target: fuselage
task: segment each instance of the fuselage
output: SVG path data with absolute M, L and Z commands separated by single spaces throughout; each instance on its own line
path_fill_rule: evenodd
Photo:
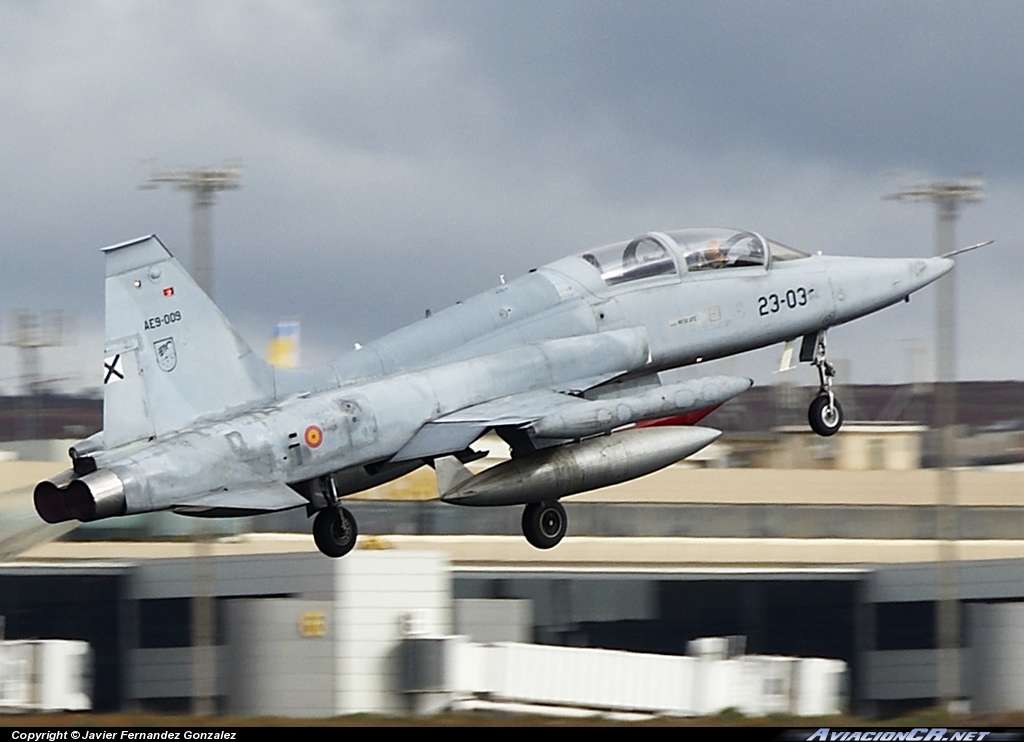
M 328 384 L 377 378 L 416 368 L 458 362 L 491 353 L 558 338 L 643 327 L 652 357 L 642 372 L 676 368 L 789 340 L 861 317 L 902 300 L 952 269 L 952 261 L 944 258 L 912 259 L 853 258 L 803 254 L 789 248 L 773 253 L 771 242 L 765 241 L 766 258 L 763 263 L 697 270 L 687 266 L 687 249 L 671 237 L 692 232 L 701 241 L 728 239 L 730 230 L 682 230 L 678 233 L 652 233 L 666 243 L 672 269 L 630 280 L 609 281 L 582 255 L 565 258 L 441 311 L 338 358 L 323 377 Z M 624 243 L 604 247 L 614 254 Z
M 458 435 L 424 431 L 427 425 L 472 406 L 538 389 L 585 395 L 588 389 L 613 379 L 649 377 L 663 371 L 810 335 L 900 301 L 952 268 L 949 259 L 871 259 L 810 256 L 748 232 L 706 229 L 656 233 L 556 261 L 349 352 L 329 364 L 302 371 L 274 370 L 273 391 L 249 409 L 206 416 L 183 430 L 109 449 L 83 447 L 79 453 L 93 456 L 96 467 L 113 472 L 124 484 L 124 513 L 184 507 L 246 507 L 275 510 L 281 498 L 264 502 L 251 493 L 269 482 L 293 484 L 332 474 L 342 496 L 404 474 L 432 457 L 460 451 L 486 430 L 462 426 Z
M 760 241 L 759 236 L 727 230 L 686 230 L 680 233 L 651 235 L 665 249 L 666 269 L 644 276 L 642 262 L 637 277 L 619 274 L 611 279 L 583 255 L 567 257 L 445 309 L 340 357 L 322 371 L 324 387 L 337 387 L 315 400 L 296 404 L 290 413 L 306 419 L 318 416 L 299 409 L 334 404 L 362 396 L 355 403 L 374 416 L 357 446 L 343 434 L 335 452 L 324 451 L 321 465 L 292 473 L 303 478 L 389 459 L 428 421 L 490 398 L 511 395 L 539 385 L 557 383 L 559 379 L 537 378 L 538 360 L 530 357 L 530 350 L 563 338 L 580 338 L 640 330 L 646 342 L 646 359 L 627 373 L 650 374 L 798 338 L 856 318 L 899 301 L 949 270 L 953 263 L 943 259 L 871 259 L 807 255 L 763 241 L 763 261 L 696 270 L 687 258 L 714 240 L 724 243 L 737 234 Z M 617 260 L 633 241 L 593 251 Z

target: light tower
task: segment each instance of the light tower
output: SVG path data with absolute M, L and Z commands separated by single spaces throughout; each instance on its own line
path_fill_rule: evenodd
M 957 410 L 956 380 L 957 376 L 955 286 L 953 273 L 937 285 L 935 353 L 936 357 L 935 422 L 939 437 L 938 456 L 939 470 L 936 515 L 936 534 L 939 545 L 937 577 L 938 598 L 936 610 L 937 645 L 939 656 L 937 679 L 939 698 L 947 707 L 960 697 L 959 635 L 960 627 L 957 563 L 958 522 L 956 509 L 958 500 L 957 485 L 953 469 L 957 464 L 955 449 Z M 981 179 L 939 180 L 908 185 L 884 198 L 906 202 L 927 202 L 935 205 L 934 249 L 937 256 L 951 254 L 955 248 L 955 224 L 962 204 L 979 202 L 983 199 Z
M 195 549 L 194 572 L 195 595 L 191 607 L 191 628 L 193 648 L 192 709 L 194 714 L 208 716 L 216 711 L 216 673 L 214 649 L 216 618 L 216 605 L 213 592 L 214 580 L 212 558 L 212 533 L 207 523 L 200 519 L 193 532 Z M 241 167 L 236 165 L 203 166 L 173 170 L 155 170 L 140 189 L 157 189 L 162 182 L 172 184 L 179 190 L 189 191 L 193 194 L 192 209 L 192 276 L 209 297 L 213 297 L 213 263 L 211 229 L 212 207 L 216 201 L 216 192 L 240 189 Z
M 27 397 L 45 390 L 47 383 L 43 376 L 40 355 L 41 349 L 64 345 L 64 339 L 68 318 L 64 312 L 51 312 L 43 317 L 29 310 L 20 310 L 15 314 L 3 344 L 17 349 L 20 357 L 22 391 Z
M 213 296 L 213 264 L 211 230 L 211 213 L 218 191 L 240 189 L 241 167 L 236 165 L 203 166 L 173 170 L 154 170 L 146 182 L 140 185 L 140 189 L 157 189 L 162 182 L 172 184 L 179 190 L 189 191 L 193 194 L 192 211 L 192 274 L 197 283 L 209 296 Z
M 64 346 L 71 325 L 67 312 L 57 311 L 41 315 L 29 310 L 19 310 L 11 318 L 2 344 L 16 349 L 19 355 L 21 388 L 23 397 L 17 404 L 20 409 L 20 429 L 17 434 L 26 439 L 33 439 L 40 436 L 37 396 L 46 392 L 53 380 L 45 378 L 42 371 L 41 349 Z

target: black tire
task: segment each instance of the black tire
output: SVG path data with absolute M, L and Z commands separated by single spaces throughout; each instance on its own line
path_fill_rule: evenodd
M 567 528 L 567 517 L 563 506 L 557 501 L 552 502 L 532 503 L 526 506 L 522 519 L 522 528 L 524 536 L 531 545 L 539 549 L 549 549 L 557 545 L 565 535 Z
M 808 411 L 808 419 L 811 429 L 820 436 L 826 437 L 831 436 L 838 432 L 843 422 L 843 411 L 838 401 L 833 397 L 831 406 L 829 400 L 829 396 L 823 394 L 813 400 Z
M 327 556 L 334 558 L 342 557 L 351 551 L 356 542 L 358 534 L 356 522 L 351 513 L 344 508 L 327 507 L 318 512 L 313 523 L 313 538 L 319 550 Z

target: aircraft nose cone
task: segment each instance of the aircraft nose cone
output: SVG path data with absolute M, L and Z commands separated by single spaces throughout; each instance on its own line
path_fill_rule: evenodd
M 914 260 L 911 271 L 917 283 L 916 288 L 920 288 L 936 280 L 952 270 L 954 263 L 953 259 L 941 257 L 935 257 L 926 259 Z
M 831 266 L 829 272 L 836 304 L 836 323 L 845 322 L 865 315 L 900 301 L 948 273 L 953 268 L 953 260 L 946 258 L 934 257 L 930 258 L 899 259 L 887 258 L 878 259 L 862 258 L 837 259 Z

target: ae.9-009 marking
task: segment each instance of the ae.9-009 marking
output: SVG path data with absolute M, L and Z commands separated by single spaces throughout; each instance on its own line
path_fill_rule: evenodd
M 807 305 L 810 295 L 815 289 L 797 288 L 788 290 L 783 294 L 771 294 L 758 297 L 758 310 L 761 317 L 776 313 L 785 308 L 792 309 Z
M 144 330 L 153 330 L 172 323 L 182 320 L 182 313 L 179 311 L 173 311 L 163 315 L 146 319 L 144 323 Z

